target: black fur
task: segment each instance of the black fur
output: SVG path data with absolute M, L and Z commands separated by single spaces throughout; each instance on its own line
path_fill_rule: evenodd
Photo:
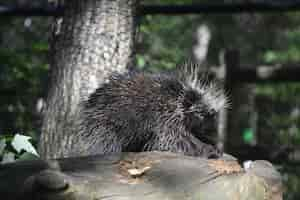
M 199 138 L 206 135 L 211 130 L 206 128 L 215 123 L 215 117 L 217 113 L 226 103 L 225 97 L 221 91 L 210 84 L 204 83 L 198 80 L 197 84 L 188 82 L 193 80 L 192 76 L 198 79 L 198 76 L 192 74 L 197 72 L 192 68 L 184 72 L 179 76 L 171 73 L 161 74 L 155 74 L 139 72 L 129 73 L 121 75 L 117 74 L 113 75 L 108 82 L 97 89 L 83 105 L 81 116 L 80 133 L 78 143 L 83 144 L 73 150 L 75 155 L 86 155 L 128 151 L 140 152 L 141 151 L 168 151 L 180 153 L 187 155 L 211 158 L 220 156 L 220 151 L 212 145 L 202 142 Z M 221 103 L 216 105 L 216 98 L 220 98 Z M 215 102 L 210 103 L 210 98 L 214 98 Z

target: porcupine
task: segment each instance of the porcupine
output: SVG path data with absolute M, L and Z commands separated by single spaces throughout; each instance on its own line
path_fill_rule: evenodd
M 185 64 L 175 72 L 158 73 L 140 72 L 129 72 L 125 74 L 114 74 L 110 77 L 108 82 L 104 84 L 93 92 L 90 96 L 88 100 L 83 103 L 79 135 L 80 141 L 84 145 L 79 145 L 79 149 L 75 150 L 78 155 L 104 154 L 118 152 L 162 151 L 167 151 L 208 158 L 218 158 L 222 153 L 213 145 L 205 143 L 199 139 L 207 134 L 212 126 L 216 121 L 217 113 L 227 105 L 227 98 L 222 89 L 216 86 L 215 82 L 209 82 L 202 79 L 199 75 L 197 65 Z

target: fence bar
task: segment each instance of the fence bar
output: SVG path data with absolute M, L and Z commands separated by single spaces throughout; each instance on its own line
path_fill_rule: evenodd
M 275 12 L 296 11 L 300 11 L 300 1 L 295 0 L 293 1 L 282 2 L 271 1 L 260 3 L 224 3 L 204 4 L 178 5 L 141 5 L 139 9 L 140 15 L 174 15 L 197 14 L 222 14 L 253 12 L 259 12 L 263 13 L 268 12 Z M 57 7 L 51 4 L 41 7 L 30 7 L 18 6 L 0 5 L 0 16 L 27 16 L 25 17 L 34 16 L 62 16 L 65 7 Z

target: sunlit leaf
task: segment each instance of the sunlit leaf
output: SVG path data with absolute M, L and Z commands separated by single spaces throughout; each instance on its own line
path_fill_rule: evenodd
M 0 155 L 2 155 L 6 146 L 6 139 L 4 138 L 0 140 Z
M 15 154 L 11 152 L 8 152 L 4 154 L 2 159 L 1 164 L 10 163 L 15 162 Z
M 254 135 L 252 129 L 245 129 L 243 133 L 243 138 L 244 142 L 249 143 L 253 142 L 254 139 Z
M 31 137 L 23 135 L 17 134 L 16 134 L 13 139 L 11 143 L 11 144 L 18 153 L 19 153 L 23 150 L 27 152 L 31 153 L 37 156 L 39 156 L 36 150 L 30 142 Z

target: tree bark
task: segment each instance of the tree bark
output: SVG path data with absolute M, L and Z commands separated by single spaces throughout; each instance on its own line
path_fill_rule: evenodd
M 79 103 L 84 100 L 101 84 L 106 81 L 107 77 L 112 73 L 116 71 L 124 73 L 132 61 L 135 32 L 135 22 L 134 20 L 137 0 L 69 0 L 65 3 L 66 8 L 63 18 L 56 21 L 51 53 L 50 57 L 51 61 L 51 77 L 50 84 L 44 116 L 42 128 L 42 134 L 40 139 L 39 148 L 40 155 L 44 158 L 68 157 L 68 150 L 72 148 L 72 145 L 76 145 L 72 133 L 77 130 L 76 120 L 78 122 Z
M 265 161 L 256 161 L 250 164 L 247 169 L 243 169 L 233 160 L 211 160 L 196 158 L 165 152 L 144 152 L 140 153 L 125 153 L 101 156 L 97 156 L 76 158 L 69 158 L 57 160 L 45 161 L 35 161 L 19 162 L 11 164 L 0 165 L 0 179 L 6 181 L 0 181 L 0 196 L 12 200 L 32 199 L 65 200 L 84 200 L 105 199 L 120 200 L 118 199 L 147 200 L 163 199 L 174 200 L 200 199 L 211 200 L 230 200 L 234 199 L 245 200 L 281 200 L 283 190 L 280 175 L 271 164 Z

